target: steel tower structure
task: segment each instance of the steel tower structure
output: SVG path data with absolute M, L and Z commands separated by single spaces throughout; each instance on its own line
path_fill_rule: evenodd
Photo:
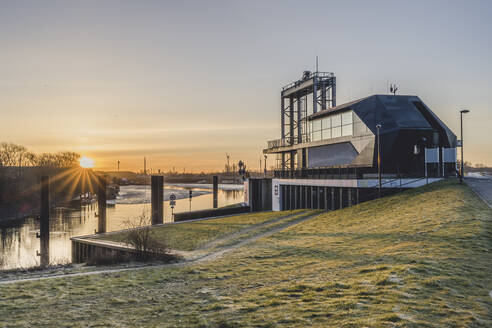
M 336 106 L 336 78 L 334 73 L 324 72 L 316 72 L 304 71 L 302 78 L 283 87 L 281 93 L 281 133 L 280 146 L 292 145 L 305 142 L 309 142 L 309 136 L 308 125 L 306 119 L 308 112 L 315 113 L 319 110 L 326 110 Z M 282 152 L 281 157 L 281 162 L 282 170 L 289 168 L 292 172 L 295 167 L 295 161 L 296 151 Z M 312 104 L 308 104 L 308 97 L 312 99 Z

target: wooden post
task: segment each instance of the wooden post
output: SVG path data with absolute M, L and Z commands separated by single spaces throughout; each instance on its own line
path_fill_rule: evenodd
M 49 242 L 50 226 L 49 222 L 50 202 L 49 198 L 50 190 L 50 181 L 49 176 L 41 176 L 41 198 L 40 233 L 40 263 L 41 267 L 45 267 L 49 265 Z
M 98 185 L 97 193 L 98 203 L 98 229 L 97 233 L 105 233 L 106 231 L 106 206 L 107 206 L 106 202 L 107 198 L 106 189 L 106 183 L 107 185 L 106 178 L 103 176 L 99 176 L 97 185 Z
M 151 214 L 152 225 L 159 224 L 163 223 L 163 176 L 157 176 L 153 175 L 151 178 L 151 208 L 152 216 Z
M 213 176 L 213 208 L 218 208 L 218 176 Z

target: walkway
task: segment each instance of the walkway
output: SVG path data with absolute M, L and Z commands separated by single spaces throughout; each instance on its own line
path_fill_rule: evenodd
M 465 178 L 466 184 L 471 187 L 480 198 L 492 209 L 492 178 Z M 489 293 L 489 295 L 492 299 L 492 289 Z
M 467 185 L 471 187 L 484 202 L 488 204 L 488 206 L 492 208 L 492 178 L 465 178 L 465 181 Z

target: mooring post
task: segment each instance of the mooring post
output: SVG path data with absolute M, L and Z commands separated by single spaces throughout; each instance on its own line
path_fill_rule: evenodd
M 106 186 L 106 178 L 103 176 L 99 176 L 97 185 L 98 185 L 97 193 L 98 203 L 98 233 L 105 233 L 106 231 L 106 208 L 107 204 L 106 203 L 107 199 Z
M 163 176 L 159 175 L 152 175 L 151 178 L 151 203 L 152 221 L 152 225 L 160 224 L 163 223 Z
M 213 176 L 213 208 L 217 208 L 218 206 L 218 176 Z
M 40 263 L 41 267 L 45 267 L 49 265 L 49 239 L 50 227 L 49 220 L 50 202 L 49 198 L 50 190 L 50 181 L 49 176 L 41 176 L 41 193 L 40 198 L 41 202 L 40 223 L 40 254 Z

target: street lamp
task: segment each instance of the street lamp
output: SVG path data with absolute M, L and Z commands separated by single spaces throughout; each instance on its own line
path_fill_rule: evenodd
M 267 159 L 267 155 L 265 153 L 264 158 L 264 178 L 268 177 L 267 176 L 267 161 L 266 163 Z
M 464 175 L 464 171 L 463 146 L 463 114 L 469 113 L 469 110 L 465 109 L 464 109 L 460 111 L 460 121 L 461 139 L 461 160 L 460 179 L 460 184 L 462 184 L 462 180 Z
M 376 126 L 377 130 L 377 136 L 378 154 L 377 162 L 378 164 L 378 171 L 379 189 L 379 198 L 381 198 L 382 194 L 381 167 L 381 159 L 380 140 L 380 134 L 381 124 L 377 124 Z

